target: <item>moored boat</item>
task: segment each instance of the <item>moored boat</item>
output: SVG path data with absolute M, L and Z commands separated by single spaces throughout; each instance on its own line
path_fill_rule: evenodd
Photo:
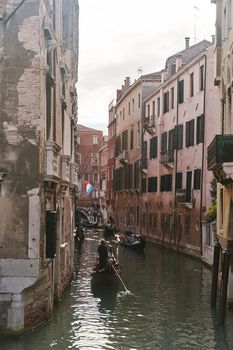
M 136 249 L 143 249 L 145 246 L 145 239 L 142 235 L 138 235 L 131 233 L 126 233 L 120 232 L 116 234 L 117 241 L 120 245 L 131 248 Z

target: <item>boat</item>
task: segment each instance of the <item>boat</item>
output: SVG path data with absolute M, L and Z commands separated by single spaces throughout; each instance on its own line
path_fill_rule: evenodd
M 93 269 L 91 273 L 92 281 L 92 283 L 97 284 L 101 284 L 105 285 L 117 283 L 118 281 L 119 275 L 121 272 L 121 268 L 118 263 L 114 256 L 110 256 L 108 260 L 108 265 L 104 268 L 100 268 L 98 261 L 94 264 Z
M 118 232 L 116 235 L 117 241 L 120 245 L 134 249 L 143 249 L 145 246 L 145 238 L 141 235 L 134 234 L 130 232 L 125 233 L 123 232 Z

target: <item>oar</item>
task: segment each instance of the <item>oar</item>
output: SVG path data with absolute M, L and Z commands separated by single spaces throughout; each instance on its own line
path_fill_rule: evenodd
M 114 270 L 117 276 L 120 280 L 125 289 L 126 292 L 129 293 L 129 291 L 125 285 L 121 277 L 113 265 L 112 266 L 112 267 Z

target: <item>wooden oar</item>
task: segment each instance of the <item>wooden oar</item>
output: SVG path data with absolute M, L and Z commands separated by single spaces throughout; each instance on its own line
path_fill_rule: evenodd
M 121 277 L 114 266 L 113 264 L 112 267 L 116 274 L 119 279 L 124 287 L 126 292 L 129 293 L 129 291 L 123 281 Z

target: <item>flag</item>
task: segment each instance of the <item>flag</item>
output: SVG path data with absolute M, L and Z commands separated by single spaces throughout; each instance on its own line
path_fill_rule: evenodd
M 94 188 L 90 183 L 87 183 L 86 188 L 86 195 L 88 196 L 93 192 Z

